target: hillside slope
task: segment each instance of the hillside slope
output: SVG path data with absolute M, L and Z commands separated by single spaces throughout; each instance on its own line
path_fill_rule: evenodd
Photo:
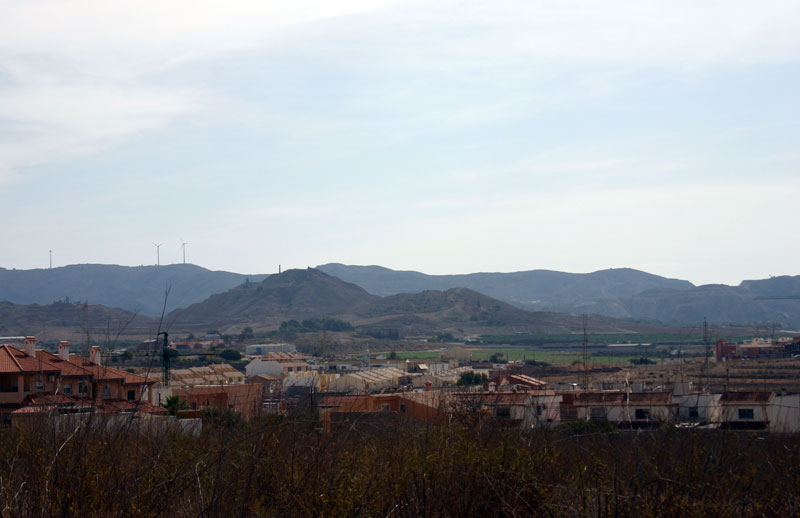
M 120 309 L 97 305 L 87 305 L 80 303 L 57 302 L 45 305 L 21 305 L 8 302 L 0 302 L 0 335 L 33 335 L 41 338 L 52 335 L 54 339 L 67 339 L 76 335 L 85 337 L 87 329 L 92 336 L 99 337 L 109 335 L 113 338 L 118 332 L 123 331 L 125 335 L 135 335 L 152 336 L 156 332 L 158 324 L 156 319 L 136 314 Z
M 166 288 L 171 287 L 167 303 L 167 311 L 201 301 L 213 294 L 225 291 L 244 282 L 248 277 L 250 281 L 261 281 L 266 275 L 245 276 L 241 274 L 219 271 L 211 271 L 195 265 L 183 264 L 132 267 L 113 265 L 86 264 L 67 266 L 49 269 L 15 270 L 0 269 L 0 300 L 21 304 L 49 304 L 55 301 L 87 301 L 91 304 L 101 304 L 147 315 L 159 315 L 163 308 Z
M 521 332 L 561 333 L 581 331 L 581 318 L 576 316 L 541 312 L 530 312 L 464 288 L 380 297 L 368 293 L 361 287 L 343 281 L 318 270 L 310 268 L 306 270 L 288 270 L 279 275 L 274 275 L 259 283 L 250 283 L 211 297 L 205 301 L 171 313 L 168 319 L 177 328 L 248 326 L 258 329 L 275 328 L 284 320 L 329 316 L 351 321 L 361 330 L 373 333 L 394 332 L 403 336 L 417 336 L 450 330 L 462 334 Z M 604 317 L 592 316 L 592 328 L 593 332 L 647 332 L 653 327 Z
M 357 286 L 328 275 L 318 270 L 310 268 L 306 270 L 288 270 L 278 275 L 273 275 L 259 283 L 246 283 L 223 293 L 215 294 L 204 301 L 170 313 L 169 318 L 177 327 L 242 325 L 267 326 L 274 325 L 283 320 L 342 315 L 351 317 L 356 311 L 380 299 Z
M 784 276 L 761 280 L 745 280 L 738 286 L 714 285 L 695 286 L 687 281 L 669 279 L 630 269 L 613 269 L 584 274 L 576 274 L 539 270 L 510 273 L 481 273 L 462 275 L 427 275 L 417 272 L 396 271 L 377 266 L 350 266 L 338 264 L 326 264 L 319 269 L 360 285 L 372 293 L 383 295 L 414 292 L 430 289 L 443 290 L 455 287 L 466 287 L 524 309 L 568 313 L 586 313 L 618 318 L 652 322 L 661 325 L 679 325 L 696 324 L 706 318 L 715 324 L 761 325 L 777 325 L 785 328 L 800 329 L 800 276 Z
M 579 274 L 545 270 L 536 270 L 506 273 L 477 273 L 458 275 L 430 275 L 409 271 L 397 271 L 377 266 L 351 266 L 332 263 L 317 267 L 322 271 L 361 286 L 371 293 L 382 296 L 403 293 L 415 293 L 427 290 L 446 290 L 452 288 L 467 288 L 527 309 L 549 309 L 550 305 L 565 304 L 577 304 L 586 302 L 627 297 L 652 289 L 689 289 L 694 286 L 687 281 L 666 278 L 627 268 L 603 270 L 585 274 Z

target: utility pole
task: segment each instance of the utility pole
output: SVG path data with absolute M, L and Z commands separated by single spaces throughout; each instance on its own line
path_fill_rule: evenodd
M 710 381 L 710 352 L 711 354 L 710 339 L 708 329 L 708 325 L 707 318 L 704 317 L 703 328 L 703 339 L 705 346 L 705 375 L 706 375 L 705 390 L 706 394 L 711 392 Z
M 162 349 L 163 365 L 163 373 L 164 385 L 167 386 L 169 385 L 170 373 L 170 359 L 171 355 L 169 349 L 168 332 L 161 332 L 157 335 L 163 335 L 163 345 Z

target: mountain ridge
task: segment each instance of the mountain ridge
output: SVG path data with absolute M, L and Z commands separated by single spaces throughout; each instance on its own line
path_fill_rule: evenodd
M 133 267 L 117 265 L 79 264 L 46 269 L 21 270 L 0 268 L 0 300 L 24 305 L 31 304 L 45 305 L 57 301 L 83 301 L 152 316 L 159 315 L 164 307 L 166 288 L 171 287 L 166 303 L 167 311 L 182 307 L 238 285 L 248 279 L 260 281 L 266 275 L 247 275 L 229 272 L 209 270 L 193 264 L 154 265 Z

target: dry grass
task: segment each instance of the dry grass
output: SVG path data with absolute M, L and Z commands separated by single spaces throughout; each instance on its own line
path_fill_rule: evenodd
M 788 515 L 800 513 L 800 449 L 796 438 L 718 432 L 708 435 L 667 430 L 620 434 L 570 430 L 521 432 L 461 421 L 441 426 L 422 427 L 391 419 L 377 429 L 357 423 L 345 424 L 328 434 L 319 432 L 316 420 L 266 418 L 247 424 L 208 422 L 200 436 L 187 436 L 173 429 L 143 430 L 71 421 L 55 426 L 50 420 L 0 431 L 0 515 L 5 516 L 519 516 Z

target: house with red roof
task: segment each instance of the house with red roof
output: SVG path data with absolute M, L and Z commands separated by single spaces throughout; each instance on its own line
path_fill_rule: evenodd
M 100 347 L 91 347 L 89 359 L 69 353 L 70 343 L 63 341 L 58 343 L 58 355 L 36 348 L 36 337 L 29 336 L 24 339 L 22 349 L 6 344 L 0 345 L 0 417 L 7 421 L 12 413 L 34 414 L 41 410 L 54 408 L 75 411 L 90 409 L 94 411 L 114 412 L 140 410 L 159 414 L 162 410 L 152 405 L 150 388 L 156 383 L 156 379 L 122 371 L 102 364 Z

